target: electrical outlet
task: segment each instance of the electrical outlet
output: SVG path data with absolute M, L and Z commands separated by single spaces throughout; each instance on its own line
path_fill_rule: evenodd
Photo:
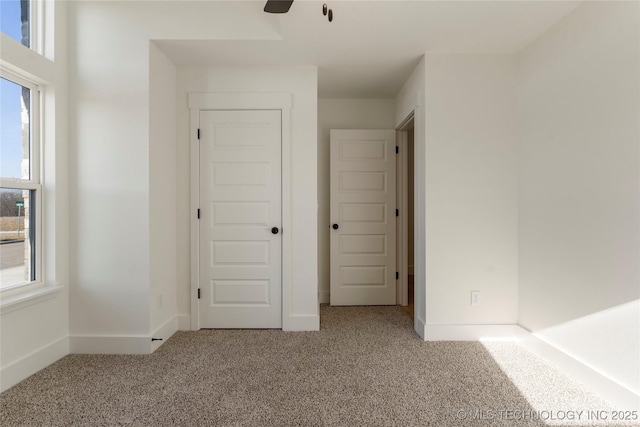
M 471 294 L 471 305 L 474 306 L 480 305 L 480 291 L 472 291 Z
M 164 307 L 164 294 L 160 293 L 158 297 L 158 304 L 160 309 L 163 309 Z

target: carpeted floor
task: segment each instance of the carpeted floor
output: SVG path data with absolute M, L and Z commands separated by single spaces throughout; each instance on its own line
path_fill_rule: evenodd
M 413 331 L 411 321 L 400 307 L 353 307 L 335 308 L 323 306 L 321 310 L 321 332 L 288 332 L 273 330 L 203 330 L 196 332 L 178 332 L 152 355 L 140 356 L 101 355 L 70 355 L 0 395 L 0 425 L 5 426 L 120 426 L 124 425 L 147 426 L 347 426 L 521 426 L 566 425 L 571 423 L 538 420 L 553 411 L 586 410 L 611 410 L 605 403 L 515 344 L 508 342 L 494 342 L 486 346 L 478 342 L 422 342 Z M 529 395 L 533 390 L 535 409 L 491 355 L 505 359 L 515 373 L 511 377 L 529 379 Z M 585 418 L 570 425 L 609 425 L 590 421 Z

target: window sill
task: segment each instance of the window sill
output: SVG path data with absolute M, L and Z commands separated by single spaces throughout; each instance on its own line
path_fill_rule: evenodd
M 27 289 L 16 292 L 8 292 L 4 295 L 0 295 L 0 315 L 4 315 L 11 312 L 18 310 L 33 304 L 39 303 L 48 299 L 55 297 L 64 287 L 60 285 L 54 286 L 42 286 L 35 288 Z

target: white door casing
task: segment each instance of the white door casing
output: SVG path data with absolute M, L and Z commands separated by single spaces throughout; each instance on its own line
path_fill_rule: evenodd
M 200 208 L 199 235 L 199 326 L 205 328 L 282 328 L 282 203 L 281 166 L 282 150 L 281 112 L 277 110 L 243 111 L 199 111 L 200 148 L 199 157 L 199 204 Z
M 330 232 L 331 270 L 330 297 L 331 305 L 396 305 L 396 226 L 395 199 L 396 185 L 395 130 L 331 130 L 330 145 Z

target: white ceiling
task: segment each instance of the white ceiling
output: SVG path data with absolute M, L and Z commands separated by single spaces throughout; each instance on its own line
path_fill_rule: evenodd
M 334 21 L 330 24 L 322 14 L 322 1 L 308 0 L 295 0 L 289 13 L 282 15 L 264 14 L 264 19 L 280 32 L 281 40 L 155 40 L 158 47 L 177 65 L 255 66 L 260 65 L 318 65 L 318 89 L 320 98 L 393 98 L 424 53 L 516 53 L 537 38 L 579 5 L 579 1 L 421 1 L 325 0 L 334 13 Z M 265 1 L 255 2 L 255 7 L 261 10 Z M 239 2 L 238 9 L 247 8 L 247 2 Z M 243 19 L 241 13 L 228 19 Z

